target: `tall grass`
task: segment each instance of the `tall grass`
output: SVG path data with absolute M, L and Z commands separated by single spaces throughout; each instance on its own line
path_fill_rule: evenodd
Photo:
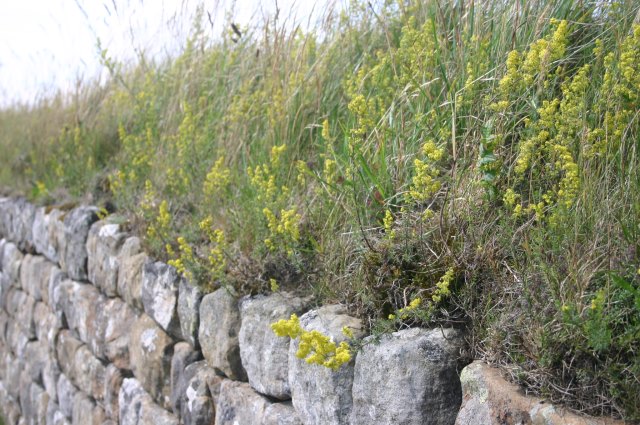
M 638 172 L 638 102 L 640 98 L 640 29 L 632 24 L 639 7 L 632 2 L 562 2 L 493 1 L 352 3 L 345 11 L 328 13 L 318 27 L 307 30 L 272 19 L 213 40 L 205 36 L 203 13 L 195 20 L 191 37 L 179 57 L 159 63 L 144 59 L 134 67 L 121 66 L 104 51 L 102 58 L 112 77 L 107 84 L 82 84 L 73 95 L 61 95 L 32 107 L 16 107 L 0 112 L 3 155 L 0 182 L 23 191 L 44 203 L 86 196 L 93 202 L 112 202 L 146 240 L 149 249 L 208 290 L 223 284 L 241 293 L 268 291 L 273 278 L 282 289 L 314 292 L 323 302 L 342 302 L 368 320 L 374 333 L 415 325 L 446 323 L 466 327 L 474 355 L 503 366 L 515 379 L 548 398 L 588 412 L 640 419 L 640 246 L 640 182 Z

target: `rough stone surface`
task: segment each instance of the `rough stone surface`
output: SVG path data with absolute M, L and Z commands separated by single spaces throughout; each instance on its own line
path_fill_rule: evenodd
M 134 324 L 131 330 L 129 349 L 132 371 L 143 387 L 153 398 L 165 407 L 170 407 L 170 382 L 171 362 L 174 346 L 174 341 L 147 315 L 143 314 Z
M 69 377 L 79 389 L 96 399 L 102 401 L 104 398 L 104 384 L 106 372 L 105 367 L 91 352 L 84 344 L 76 350 L 73 364 L 69 373 Z
M 9 240 L 15 242 L 20 250 L 25 251 L 30 251 L 33 247 L 32 228 L 36 210 L 35 206 L 27 201 L 25 198 L 4 198 L 0 200 L 0 233 Z
M 120 230 L 120 225 L 103 220 L 95 223 L 90 227 L 86 245 L 88 256 L 87 268 L 89 280 L 103 292 L 106 296 L 113 297 L 117 295 L 117 283 L 119 267 L 119 259 L 118 254 L 120 249 L 126 238 L 126 234 Z
M 58 254 L 59 244 L 56 229 L 63 213 L 59 210 L 53 209 L 49 213 L 45 207 L 37 208 L 34 218 L 32 230 L 33 241 L 35 250 L 47 258 L 51 262 L 56 263 L 59 261 Z
M 162 262 L 145 263 L 142 276 L 142 300 L 145 312 L 167 333 L 177 338 L 182 338 L 182 333 L 177 309 L 179 284 L 181 279 L 174 268 Z
M 186 386 L 186 385 L 191 377 L 185 376 L 185 369 L 191 364 L 197 361 L 201 360 L 202 356 L 200 352 L 194 350 L 191 345 L 185 342 L 178 342 L 174 347 L 174 351 L 171 363 L 171 404 L 173 412 L 178 414 L 180 410 L 180 405 Z
M 119 400 L 120 411 L 119 414 L 121 425 L 178 425 L 178 419 L 165 410 L 154 404 L 152 399 L 145 391 L 140 382 L 133 378 L 125 378 L 120 389 Z
M 69 420 L 72 418 L 73 410 L 73 406 L 75 395 L 78 391 L 78 390 L 64 374 L 61 374 L 58 380 L 57 385 L 58 403 L 60 410 Z
M 137 318 L 134 311 L 126 304 L 117 298 L 113 298 L 106 301 L 104 305 L 104 309 L 99 315 L 99 320 L 102 325 L 101 330 L 104 332 L 101 336 L 104 347 L 103 353 L 105 357 L 117 367 L 121 369 L 131 369 L 129 351 L 130 331 L 133 324 Z
M 104 399 L 103 404 L 106 416 L 111 419 L 118 421 L 119 409 L 118 399 L 120 390 L 124 377 L 119 369 L 111 363 L 106 368 L 105 373 L 103 394 L 104 392 Z
M 298 414 L 291 403 L 292 402 L 284 402 L 280 403 L 274 403 L 268 406 L 265 410 L 263 418 L 262 425 L 303 425 L 303 423 L 300 419 Z
M 73 380 L 71 375 L 75 372 L 74 365 L 76 351 L 82 346 L 82 342 L 75 338 L 69 330 L 63 330 L 59 333 L 56 345 L 56 352 L 59 365 L 62 372 L 69 378 Z
M 70 211 L 65 214 L 62 227 L 63 235 L 59 235 L 60 250 L 59 251 L 59 260 L 61 267 L 68 275 L 71 279 L 78 280 L 85 280 L 88 278 L 87 269 L 87 257 L 86 242 L 88 233 L 91 225 L 98 219 L 97 215 L 98 209 L 94 207 L 81 206 Z
M 60 324 L 51 310 L 44 302 L 38 302 L 34 308 L 34 315 L 35 333 L 37 339 L 46 343 L 49 350 L 55 351 L 55 341 L 58 333 L 61 327 Z
M 347 423 L 351 412 L 352 400 L 351 390 L 353 382 L 354 368 L 354 360 L 335 371 L 316 365 L 310 365 L 295 356 L 300 342 L 295 340 L 290 343 L 289 358 L 289 381 L 291 389 L 293 404 L 305 424 L 321 424 L 326 425 Z M 342 332 L 343 327 L 348 327 L 357 339 L 363 337 L 362 324 L 360 320 L 348 315 L 345 308 L 337 305 L 322 307 L 316 310 L 309 311 L 300 318 L 301 327 L 309 331 L 316 330 L 330 337 L 337 344 L 347 339 Z
M 185 377 L 189 377 L 183 389 L 179 406 L 180 417 L 184 424 L 201 425 L 208 425 L 214 422 L 215 416 L 215 409 L 213 400 L 211 396 L 208 383 L 218 378 L 213 370 L 207 366 L 205 361 L 190 364 L 185 371 Z
M 48 350 L 45 344 L 37 340 L 28 342 L 25 348 L 23 361 L 25 365 L 25 370 L 29 376 L 31 381 L 39 384 L 43 384 L 43 372 L 47 364 L 51 362 Z
M 99 325 L 97 320 L 100 309 L 96 307 L 104 303 L 104 298 L 95 287 L 89 284 L 85 284 L 73 282 L 65 293 L 62 302 L 62 307 L 68 326 L 82 342 L 89 343 L 94 335 L 98 332 Z
M 35 256 L 27 254 L 24 258 L 20 270 L 20 280 L 22 289 L 33 297 L 36 301 L 40 301 L 44 300 L 48 304 L 48 293 L 43 293 L 42 289 L 47 286 L 44 282 L 48 282 L 53 265 L 43 257 L 39 256 Z
M 246 371 L 242 365 L 240 356 L 239 335 L 241 323 L 240 312 L 237 298 L 230 294 L 228 290 L 223 287 L 204 297 L 200 305 L 200 315 L 199 338 L 200 344 L 203 354 L 209 365 L 233 380 L 247 381 Z
M 186 278 L 180 279 L 178 295 L 178 305 L 177 307 L 182 338 L 193 346 L 194 348 L 199 349 L 198 333 L 199 329 L 199 309 L 203 295 L 202 291 L 197 287 L 192 285 Z
M 255 392 L 249 384 L 235 381 L 227 380 L 221 384 L 220 393 L 216 405 L 215 425 L 249 425 L 262 424 L 265 411 L 271 403 L 267 398 Z
M 49 306 L 51 307 L 52 311 L 56 318 L 59 327 L 67 327 L 66 319 L 64 316 L 63 303 L 64 297 L 66 294 L 66 289 L 63 285 L 63 282 L 68 282 L 67 285 L 70 285 L 70 281 L 65 273 L 55 266 L 51 271 L 49 281 L 47 282 L 48 288 L 47 290 L 48 294 Z
M 288 319 L 292 313 L 298 314 L 303 313 L 309 301 L 283 293 L 277 293 L 269 296 L 244 297 L 240 303 L 241 319 L 241 328 L 239 334 L 240 352 L 242 363 L 247 373 L 249 383 L 257 392 L 279 399 L 290 399 L 290 389 L 288 379 L 288 361 L 289 339 L 276 337 L 269 325 L 281 319 Z
M 357 354 L 352 392 L 353 406 L 351 417 L 351 425 L 379 423 L 389 424 L 394 423 L 410 425 L 439 425 L 452 424 L 455 420 L 461 401 L 461 390 L 457 372 L 457 361 L 462 343 L 462 339 L 456 331 L 451 329 L 442 330 L 438 329 L 430 330 L 414 328 L 384 335 L 377 344 L 372 337 L 365 339 L 365 347 Z
M 581 425 L 623 425 L 624 421 L 617 421 L 610 418 L 596 418 L 575 414 L 549 404 L 538 398 L 525 395 L 518 385 L 510 383 L 500 376 L 498 369 L 491 367 L 480 361 L 475 361 L 463 369 L 460 377 L 463 395 L 463 401 L 455 423 L 457 425 L 477 424 L 496 425 L 508 424 Z
M 139 238 L 135 237 L 131 237 L 125 241 L 118 257 L 119 261 L 119 269 L 117 285 L 118 293 L 129 306 L 139 311 L 143 311 L 144 307 L 142 303 L 142 277 L 144 265 L 150 261 L 146 254 L 140 253 L 141 245 Z
M 81 392 L 77 392 L 74 397 L 74 404 L 72 418 L 72 425 L 101 425 L 106 419 L 104 410 L 85 394 Z
M 22 253 L 14 243 L 8 242 L 4 244 L 3 248 L 1 270 L 2 268 L 3 273 L 7 275 L 10 283 L 17 282 L 19 288 L 19 282 L 18 282 L 21 263 L 24 257 Z

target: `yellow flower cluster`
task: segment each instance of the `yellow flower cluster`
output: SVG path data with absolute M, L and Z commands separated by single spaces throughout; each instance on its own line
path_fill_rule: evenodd
M 169 236 L 169 227 L 171 220 L 171 216 L 169 210 L 168 202 L 165 200 L 163 200 L 160 205 L 158 209 L 158 213 L 154 221 L 148 226 L 147 231 L 147 236 L 152 239 L 159 239 L 164 241 L 168 240 Z
M 410 199 L 417 203 L 422 203 L 427 201 L 441 188 L 441 183 L 438 177 L 440 173 L 435 164 L 442 159 L 444 155 L 444 149 L 437 146 L 433 140 L 429 140 L 423 145 L 422 150 L 425 160 L 415 159 L 414 162 L 415 173 L 412 179 L 412 184 L 409 190 L 408 195 Z
M 351 349 L 348 343 L 344 341 L 337 345 L 329 336 L 315 330 L 311 331 L 307 331 L 302 328 L 298 317 L 293 313 L 288 320 L 282 319 L 270 325 L 275 334 L 280 337 L 288 337 L 292 339 L 300 338 L 298 350 L 296 353 L 296 357 L 303 359 L 309 364 L 316 364 L 330 369 L 336 371 L 344 364 L 348 363 L 352 359 Z M 353 335 L 350 329 L 343 329 L 343 333 L 348 337 Z
M 395 231 L 393 228 L 394 222 L 394 218 L 390 210 L 386 209 L 388 210 L 385 210 L 385 215 L 383 219 L 383 225 L 385 233 L 388 238 L 388 239 L 393 240 L 395 237 Z
M 408 306 L 402 308 L 397 311 L 397 314 L 391 314 L 387 317 L 391 320 L 395 320 L 399 316 L 403 320 L 409 318 L 411 313 L 419 308 L 422 303 L 422 299 L 418 297 L 410 302 Z
M 301 219 L 301 215 L 297 213 L 296 207 L 286 210 L 284 209 L 280 210 L 279 218 L 268 208 L 264 207 L 263 213 L 267 221 L 267 225 L 270 232 L 270 236 L 264 240 L 265 245 L 272 251 L 276 250 L 279 247 L 284 249 L 288 255 L 293 255 L 293 248 L 300 238 L 300 234 L 299 227 Z
M 189 266 L 195 263 L 195 259 L 192 247 L 189 244 L 184 237 L 180 236 L 177 239 L 179 253 L 178 258 L 170 259 L 168 264 L 176 268 L 177 271 L 191 281 L 194 278 Z M 172 247 L 168 243 L 166 247 L 168 255 L 175 255 Z
M 225 157 L 223 156 L 217 159 L 206 176 L 203 186 L 203 192 L 206 197 L 213 198 L 223 193 L 224 189 L 228 186 L 230 178 L 230 170 L 224 164 Z
M 436 284 L 436 288 L 432 296 L 433 303 L 438 303 L 444 298 L 450 295 L 450 285 L 453 280 L 455 276 L 454 268 L 451 266 Z

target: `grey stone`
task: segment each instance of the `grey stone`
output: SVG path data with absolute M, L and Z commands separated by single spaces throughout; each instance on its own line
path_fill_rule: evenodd
M 67 293 L 68 297 L 65 297 L 63 304 L 64 315 L 66 318 L 68 326 L 80 340 L 88 344 L 99 330 L 98 315 L 100 311 L 100 306 L 104 305 L 105 299 L 93 285 L 74 282 L 71 286 L 71 291 Z
M 64 315 L 64 298 L 69 290 L 68 286 L 72 285 L 72 281 L 68 279 L 67 275 L 63 271 L 56 267 L 54 267 L 51 272 L 48 284 L 48 296 L 49 304 L 56 319 L 59 327 L 67 327 L 66 318 Z
M 46 425 L 70 425 L 70 423 L 65 416 L 59 409 L 59 407 L 57 403 L 50 398 L 47 409 L 46 418 Z
M 43 385 L 43 372 L 47 364 L 52 362 L 49 357 L 49 352 L 47 346 L 43 343 L 39 341 L 31 341 L 26 344 L 23 360 L 25 366 L 25 370 L 29 376 L 30 380 L 40 385 Z
M 185 376 L 190 377 L 186 383 L 179 405 L 180 411 L 180 417 L 183 422 L 187 424 L 198 425 L 208 425 L 214 422 L 215 416 L 215 406 L 209 390 L 209 382 L 218 378 L 213 370 L 207 366 L 205 361 L 191 364 L 185 369 Z
M 20 269 L 20 281 L 22 289 L 33 297 L 37 301 L 41 301 L 44 297 L 47 304 L 48 302 L 48 293 L 42 293 L 42 288 L 48 286 L 43 282 L 48 282 L 53 265 L 44 258 L 40 256 L 35 256 L 27 254 L 22 261 L 22 265 Z
M 221 288 L 207 295 L 201 300 L 200 309 L 199 341 L 204 356 L 209 365 L 234 380 L 247 381 L 247 375 L 240 358 L 239 335 L 241 323 L 240 312 L 237 298 L 230 294 L 226 288 Z
M 77 392 L 74 398 L 72 420 L 72 425 L 101 425 L 106 419 L 106 417 L 103 409 L 98 405 L 89 397 L 81 392 Z
M 23 417 L 26 419 L 28 424 L 39 425 L 45 425 L 46 416 L 49 400 L 49 396 L 43 388 L 34 383 L 28 383 L 24 382 L 21 387 L 20 404 Z
M 90 226 L 98 219 L 97 215 L 98 209 L 94 207 L 81 206 L 73 209 L 65 214 L 62 228 L 64 233 L 59 236 L 60 249 L 59 250 L 59 260 L 61 268 L 66 272 L 71 279 L 78 280 L 85 280 L 88 278 L 87 269 L 87 257 L 86 242 Z
M 8 292 L 13 289 L 11 281 L 7 273 L 0 272 L 0 309 L 4 310 L 7 306 L 7 300 Z
M 0 217 L 1 225 L 0 230 L 5 238 L 14 242 L 21 250 L 26 251 L 32 249 L 33 245 L 32 230 L 33 222 L 35 215 L 35 206 L 30 203 L 24 198 L 5 198 L 0 201 Z
M 18 287 L 20 286 L 19 278 L 20 276 L 20 267 L 24 256 L 15 244 L 10 242 L 8 242 L 3 245 L 2 262 L 1 268 L 3 273 L 7 275 L 9 279 L 9 283 Z
M 44 342 L 50 351 L 55 351 L 55 343 L 58 333 L 61 328 L 61 325 L 49 307 L 44 302 L 40 302 L 35 305 L 34 312 L 35 333 L 38 340 Z
M 88 258 L 87 267 L 89 280 L 103 292 L 106 296 L 113 297 L 117 295 L 117 283 L 119 267 L 119 259 L 118 254 L 120 249 L 126 238 L 126 234 L 120 230 L 120 225 L 103 220 L 95 223 L 91 226 L 86 243 Z
M 119 416 L 121 425 L 178 425 L 178 419 L 162 408 L 154 404 L 149 394 L 145 391 L 140 382 L 133 378 L 125 378 L 120 389 L 119 400 L 120 411 Z
M 280 403 L 274 403 L 268 406 L 265 410 L 263 418 L 262 425 L 303 425 L 303 423 L 300 419 L 298 414 L 294 408 L 291 402 L 284 402 Z
M 139 311 L 143 311 L 144 307 L 142 303 L 142 275 L 144 266 L 149 260 L 146 254 L 140 252 L 140 247 L 141 243 L 138 237 L 131 237 L 126 240 L 122 247 L 119 257 L 119 269 L 117 287 L 118 293 L 128 305 Z
M 284 293 L 277 293 L 269 296 L 258 296 L 251 298 L 245 298 L 240 302 L 241 320 L 241 328 L 239 334 L 240 352 L 242 363 L 247 373 L 249 383 L 257 392 L 279 399 L 290 399 L 290 388 L 288 380 L 288 361 L 289 339 L 276 337 L 269 325 L 281 319 L 288 319 L 292 313 L 301 314 L 307 306 L 309 301 Z
M 516 385 L 505 380 L 500 374 L 499 370 L 479 361 L 475 361 L 463 369 L 460 376 L 463 396 L 463 402 L 456 419 L 455 425 L 479 424 L 498 425 L 506 423 L 521 424 L 570 425 L 621 425 L 625 422 L 607 418 L 595 418 L 571 412 L 553 405 L 539 398 L 527 395 Z
M 57 402 L 58 398 L 57 393 L 57 383 L 59 379 L 61 372 L 57 363 L 55 359 L 51 359 L 51 356 L 47 356 L 48 361 L 44 368 L 42 372 L 42 377 L 43 385 L 46 391 L 49 395 L 52 401 Z
M 150 395 L 164 407 L 170 407 L 170 383 L 171 361 L 173 355 L 174 341 L 147 315 L 143 314 L 134 324 L 131 330 L 129 351 L 132 370 L 135 376 Z
M 265 411 L 271 403 L 267 398 L 255 392 L 249 384 L 230 380 L 226 380 L 221 384 L 220 393 L 216 405 L 215 425 L 249 425 L 262 424 Z
M 106 301 L 103 311 L 99 315 L 99 320 L 102 325 L 101 330 L 101 336 L 104 346 L 104 356 L 117 367 L 121 369 L 131 369 L 129 351 L 129 345 L 130 331 L 133 324 L 137 318 L 134 311 L 126 304 L 119 299 L 115 298 Z
M 353 388 L 353 407 L 350 424 L 355 425 L 376 423 L 429 424 L 452 424 L 455 420 L 461 401 L 461 390 L 457 370 L 462 340 L 458 332 L 452 329 L 439 329 L 429 330 L 413 328 L 382 336 L 377 344 L 372 337 L 365 339 L 366 344 L 356 358 Z
M 37 208 L 34 218 L 32 230 L 33 241 L 35 250 L 44 256 L 53 263 L 59 263 L 58 252 L 59 247 L 57 229 L 60 224 L 60 219 L 63 214 L 62 211 L 54 209 L 48 212 L 46 207 Z
M 16 306 L 17 311 L 15 311 L 13 315 L 17 323 L 19 323 L 22 328 L 29 339 L 34 339 L 36 336 L 35 332 L 34 311 L 36 301 L 32 296 L 20 291 L 16 291 L 16 298 L 12 301 L 17 303 Z
M 184 394 L 187 382 L 191 378 L 185 376 L 185 369 L 191 364 L 197 361 L 201 360 L 202 356 L 200 352 L 194 350 L 191 345 L 185 342 L 177 342 L 174 347 L 174 351 L 171 363 L 171 404 L 173 412 L 178 414 L 180 410 L 180 403 L 181 399 Z
M 354 360 L 335 371 L 318 365 L 311 365 L 296 357 L 299 346 L 299 340 L 293 340 L 290 345 L 289 356 L 289 380 L 293 403 L 297 412 L 305 424 L 318 424 L 327 425 L 348 423 L 351 411 L 352 401 L 351 389 L 353 384 Z M 343 306 L 333 305 L 310 311 L 299 318 L 302 328 L 308 331 L 318 331 L 330 337 L 337 345 L 347 339 L 342 332 L 343 327 L 348 327 L 353 333 L 355 338 L 363 338 L 362 324 L 359 319 L 349 316 Z
M 18 360 L 15 356 L 10 353 L 5 353 L 4 359 L 5 367 L 3 375 L 3 381 L 6 385 L 6 389 L 9 395 L 14 399 L 18 399 L 20 394 L 21 376 L 24 365 L 22 361 Z
M 70 420 L 73 414 L 73 407 L 75 395 L 78 391 L 78 390 L 68 378 L 64 374 L 60 374 L 57 384 L 58 404 L 61 412 Z
M 98 360 L 84 344 L 76 350 L 74 361 L 68 376 L 79 389 L 100 402 L 104 399 L 104 384 L 106 372 L 105 366 Z
M 73 380 L 71 375 L 74 371 L 74 364 L 76 352 L 82 345 L 82 342 L 75 338 L 69 330 L 60 330 L 56 344 L 56 351 L 58 363 L 62 372 L 69 378 Z
M 104 399 L 103 403 L 106 416 L 111 419 L 117 422 L 119 417 L 119 409 L 118 398 L 124 377 L 121 371 L 117 367 L 110 363 L 106 368 L 104 383 Z
M 30 339 L 27 333 L 23 329 L 20 323 L 16 320 L 12 320 L 7 323 L 6 333 L 7 345 L 16 356 L 21 359 L 24 358 L 24 354 L 26 346 Z
M 199 288 L 193 285 L 186 279 L 181 278 L 179 284 L 178 307 L 178 313 L 181 330 L 182 338 L 189 343 L 195 348 L 199 348 L 198 336 L 199 322 L 199 310 L 203 294 Z
M 174 268 L 162 262 L 145 263 L 142 276 L 142 300 L 145 312 L 167 333 L 177 338 L 181 338 L 182 336 L 177 308 L 178 294 L 178 286 L 181 279 Z

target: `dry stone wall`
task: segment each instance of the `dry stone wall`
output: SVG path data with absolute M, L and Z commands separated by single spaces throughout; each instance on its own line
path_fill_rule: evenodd
M 352 361 L 335 372 L 316 365 L 309 365 L 295 356 L 298 342 L 276 337 L 268 325 L 297 312 L 304 329 L 321 331 L 340 343 L 343 325 L 353 329 L 357 337 L 365 337 L 360 322 L 340 306 L 313 307 L 311 300 L 284 293 L 237 299 L 223 288 L 205 295 L 165 263 L 152 261 L 142 250 L 140 240 L 122 231 L 119 223 L 98 219 L 97 208 L 86 206 L 65 210 L 38 208 L 23 199 L 0 198 L 0 408 L 7 424 L 148 425 L 307 425 L 503 423 L 488 421 L 498 409 L 487 406 L 485 377 L 474 368 L 463 374 L 464 386 L 459 382 L 462 335 L 453 329 L 407 329 L 376 339 L 369 337 Z M 498 414 L 504 415 L 509 406 L 503 403 Z M 464 407 L 460 417 L 458 413 L 464 397 Z

